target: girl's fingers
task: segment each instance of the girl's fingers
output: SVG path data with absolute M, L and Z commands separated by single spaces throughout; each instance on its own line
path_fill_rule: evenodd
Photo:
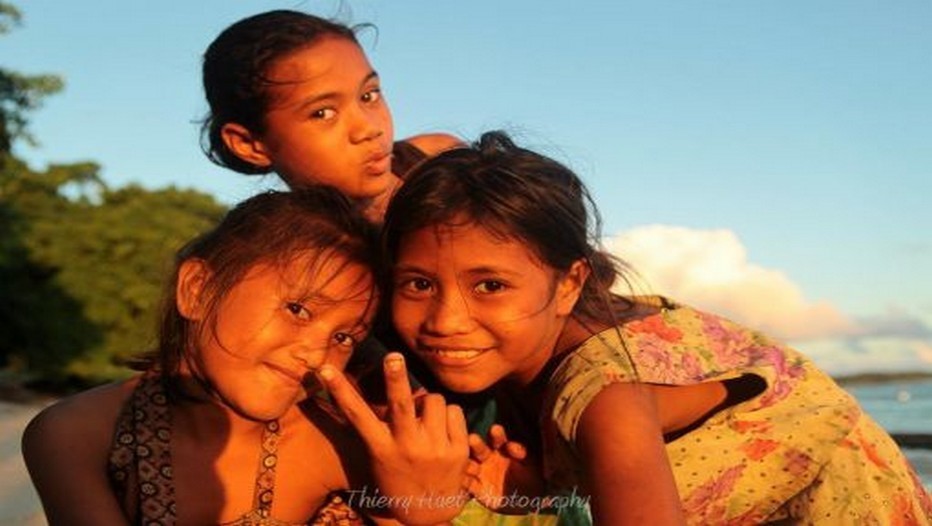
M 490 427 L 489 434 L 489 440 L 491 448 L 497 450 L 502 448 L 507 442 L 507 435 L 503 426 L 495 424 Z
M 448 438 L 452 447 L 457 450 L 466 450 L 469 448 L 468 441 L 469 434 L 465 415 L 461 407 L 457 405 L 448 405 L 446 408 L 446 430 Z
M 479 498 L 489 493 L 482 483 L 477 477 L 468 477 L 465 482 L 465 489 L 474 497 Z M 485 503 L 480 500 L 480 502 Z
M 439 447 L 441 446 L 440 441 L 447 442 L 447 416 L 446 403 L 442 395 L 433 393 L 425 395 L 418 400 L 420 412 L 420 427 L 426 431 L 428 439 Z
M 526 459 L 527 455 L 527 450 L 524 445 L 518 442 L 510 441 L 505 444 L 505 448 L 507 456 L 511 459 L 521 461 Z
M 349 422 L 354 426 L 367 444 L 371 449 L 384 444 L 386 440 L 390 439 L 384 425 L 373 412 L 361 395 L 345 376 L 342 372 L 330 365 L 324 364 L 318 372 L 318 376 L 323 384 L 327 389 L 334 401 L 344 414 Z
M 394 352 L 388 354 L 383 361 L 383 365 L 391 427 L 398 434 L 411 436 L 416 430 L 417 426 L 415 406 L 405 364 L 404 357 L 399 353 Z
M 481 472 L 481 467 L 479 463 L 473 460 L 469 460 L 466 467 L 464 474 L 467 478 L 478 478 Z
M 468 443 L 470 450 L 470 456 L 480 462 L 486 461 L 492 453 L 492 450 L 478 434 L 473 433 L 468 435 Z

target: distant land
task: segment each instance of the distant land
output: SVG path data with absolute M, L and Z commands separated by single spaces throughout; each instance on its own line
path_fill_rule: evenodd
M 840 384 L 845 386 L 871 384 L 890 383 L 908 381 L 917 381 L 932 380 L 932 372 L 928 371 L 905 371 L 896 373 L 880 372 L 868 372 L 849 375 L 833 376 L 834 380 Z

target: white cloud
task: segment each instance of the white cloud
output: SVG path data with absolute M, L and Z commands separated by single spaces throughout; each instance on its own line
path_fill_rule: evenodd
M 765 268 L 749 261 L 745 247 L 734 233 L 728 230 L 700 230 L 664 225 L 649 225 L 626 231 L 603 241 L 607 249 L 630 264 L 642 279 L 636 283 L 638 291 L 662 294 L 684 303 L 720 314 L 789 342 L 810 356 L 832 374 L 849 374 L 868 371 L 889 371 L 932 370 L 932 329 L 923 321 L 902 311 L 891 310 L 871 318 L 853 319 L 828 302 L 808 300 L 800 287 L 779 270 Z
M 722 314 L 751 327 L 765 331 L 779 338 L 795 340 L 850 335 L 858 332 L 855 323 L 829 303 L 808 301 L 798 286 L 780 271 L 766 268 L 749 262 L 745 248 L 735 234 L 728 230 L 700 230 L 664 225 L 650 225 L 633 229 L 604 240 L 608 249 L 632 265 L 652 292 L 663 294 L 688 304 Z

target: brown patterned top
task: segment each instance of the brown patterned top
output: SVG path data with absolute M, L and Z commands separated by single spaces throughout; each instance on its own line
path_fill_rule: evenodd
M 177 511 L 174 492 L 170 451 L 171 423 L 170 405 L 164 391 L 160 376 L 154 373 L 147 373 L 142 377 L 120 413 L 116 426 L 108 463 L 108 474 L 114 491 L 128 517 L 134 518 L 134 524 L 149 526 L 174 526 L 177 522 Z M 277 462 L 277 446 L 281 436 L 279 422 L 270 420 L 264 430 L 252 509 L 241 517 L 222 526 L 298 526 L 270 517 L 274 496 L 275 470 Z M 329 495 L 328 501 L 307 524 L 322 525 L 338 524 L 351 526 L 369 523 L 347 505 L 338 493 Z

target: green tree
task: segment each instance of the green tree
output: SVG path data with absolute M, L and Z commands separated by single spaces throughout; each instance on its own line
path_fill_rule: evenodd
M 155 314 L 176 250 L 190 238 L 214 224 L 225 209 L 207 194 L 171 187 L 151 191 L 135 185 L 110 190 L 98 176 L 99 167 L 93 163 L 53 165 L 43 172 L 35 172 L 14 157 L 0 171 L 0 287 L 0 358 L 8 369 L 55 384 L 76 382 L 82 385 L 115 378 L 126 372 L 119 363 L 131 355 L 150 349 L 154 342 Z
M 128 357 L 150 349 L 154 343 L 156 311 L 176 248 L 217 221 L 225 209 L 210 196 L 196 191 L 171 188 L 149 190 L 133 185 L 111 190 L 99 176 L 99 166 L 92 162 L 50 166 L 42 172 L 33 170 L 11 152 L 15 141 L 34 142 L 28 132 L 28 115 L 39 107 L 43 98 L 62 89 L 62 80 L 50 75 L 26 76 L 0 68 L 0 365 L 5 372 L 53 386 L 83 386 L 116 378 L 128 373 L 120 364 Z M 0 2 L 0 35 L 20 22 L 20 13 L 8 3 Z
M 63 375 L 57 373 L 73 359 L 102 339 L 101 331 L 87 319 L 82 305 L 57 282 L 57 268 L 35 259 L 34 254 L 34 228 L 46 218 L 69 218 L 78 204 L 58 196 L 59 183 L 54 181 L 70 178 L 67 167 L 53 167 L 43 173 L 32 172 L 26 165 L 11 156 L 0 170 L 0 299 L 0 357 L 7 370 L 39 377 L 48 376 L 59 380 Z M 75 167 L 73 178 L 82 177 L 80 167 Z
M 8 155 L 15 141 L 21 139 L 31 144 L 35 142 L 33 137 L 28 133 L 28 113 L 39 108 L 44 98 L 61 90 L 64 84 L 61 78 L 55 75 L 26 75 L 0 68 L 0 163 Z M 21 22 L 21 14 L 13 5 L 0 1 L 0 35 L 7 33 Z

